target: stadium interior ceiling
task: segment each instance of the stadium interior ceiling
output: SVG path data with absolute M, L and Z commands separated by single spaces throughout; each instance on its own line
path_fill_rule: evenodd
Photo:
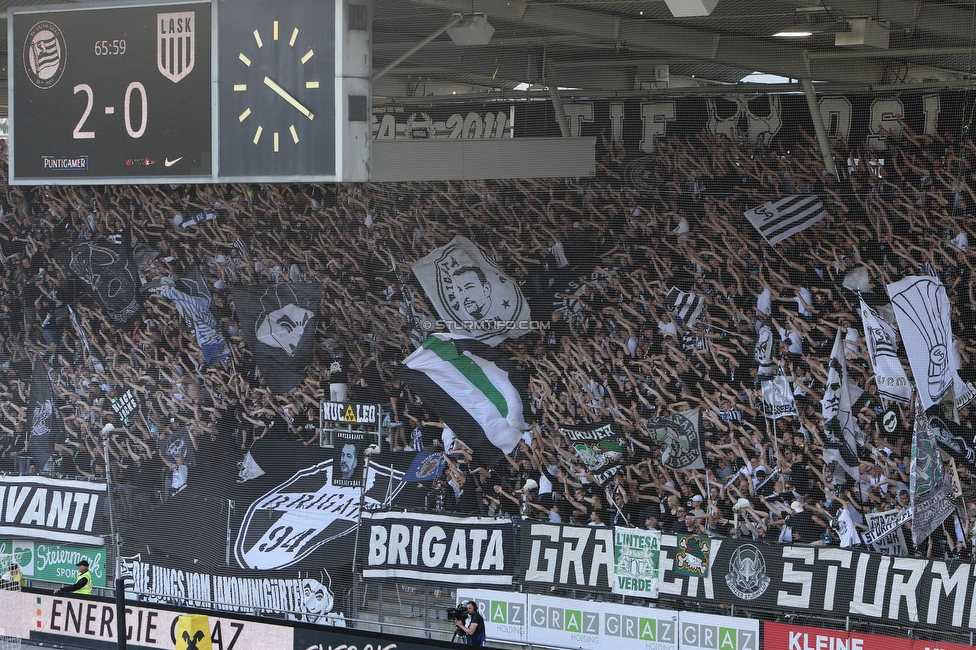
M 699 93 L 718 94 L 803 89 L 799 80 L 810 79 L 823 92 L 889 92 L 966 86 L 973 72 L 974 1 L 943 0 L 757 0 L 401 0 L 374 0 L 373 41 L 374 103 L 402 102 L 417 105 L 486 98 L 509 99 L 549 95 L 549 88 L 558 88 L 561 97 L 617 97 Z M 487 45 L 456 45 L 446 27 L 467 24 L 479 13 L 494 30 Z M 755 72 L 784 78 L 778 84 L 756 84 L 748 81 Z M 0 17 L 10 6 L 65 3 L 0 0 Z M 4 63 L 0 112 L 6 113 L 6 67 Z M 477 24 L 467 32 L 476 40 L 484 34 Z

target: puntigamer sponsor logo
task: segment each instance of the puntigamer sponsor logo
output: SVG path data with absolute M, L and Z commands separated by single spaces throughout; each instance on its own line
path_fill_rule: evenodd
M 88 171 L 88 155 L 74 157 L 56 156 L 46 156 L 41 156 L 42 160 L 43 169 L 47 170 L 68 171 Z
M 734 627 L 723 627 L 725 626 L 681 621 L 681 642 L 682 648 L 696 648 L 710 650 L 758 650 L 758 634 L 752 631 Z

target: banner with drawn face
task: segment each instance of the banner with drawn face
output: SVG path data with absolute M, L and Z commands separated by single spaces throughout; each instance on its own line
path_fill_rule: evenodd
M 312 360 L 314 334 L 319 320 L 322 285 L 287 283 L 256 285 L 232 288 L 231 293 L 243 335 L 253 355 L 258 369 L 272 391 L 277 394 L 288 392 L 304 378 L 306 369 Z

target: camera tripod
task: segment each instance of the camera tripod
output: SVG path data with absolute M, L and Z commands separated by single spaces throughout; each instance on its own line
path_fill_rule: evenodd
M 467 636 L 461 629 L 454 625 L 454 632 L 450 642 L 453 643 L 467 644 Z

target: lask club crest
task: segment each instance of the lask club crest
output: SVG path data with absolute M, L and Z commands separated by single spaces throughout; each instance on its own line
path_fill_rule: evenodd
M 195 24 L 195 11 L 187 12 L 163 13 L 157 14 L 157 66 L 160 73 L 169 80 L 177 83 L 188 75 L 193 69 L 195 61 L 194 51 L 195 47 L 194 32 Z
M 294 565 L 321 548 L 355 531 L 359 519 L 360 487 L 333 485 L 332 477 L 334 465 L 333 458 L 299 471 L 292 477 L 252 503 L 244 518 L 235 543 L 235 556 L 240 566 L 262 570 L 278 569 Z M 388 498 L 392 499 L 401 488 L 403 473 L 391 468 L 371 465 L 367 472 L 364 504 L 365 508 L 377 508 Z

